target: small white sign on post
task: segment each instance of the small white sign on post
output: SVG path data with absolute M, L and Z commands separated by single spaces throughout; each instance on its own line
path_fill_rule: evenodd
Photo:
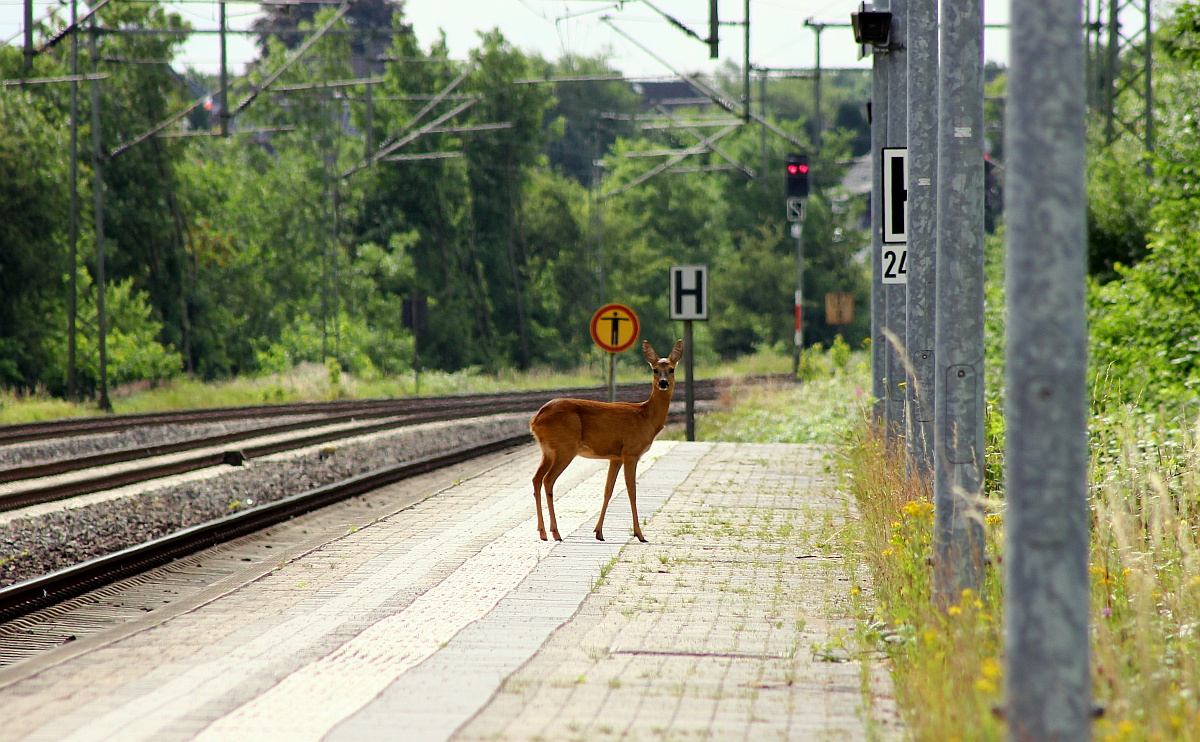
M 908 215 L 907 203 L 908 183 L 907 148 L 884 148 L 882 152 L 882 196 L 883 214 L 882 237 L 883 247 L 881 264 L 882 284 L 907 284 L 907 237 Z
M 707 320 L 707 265 L 672 265 L 671 269 L 670 288 L 670 319 L 675 320 Z
M 805 199 L 797 197 L 791 197 L 786 200 L 786 205 L 787 221 L 792 222 L 803 222 L 805 217 Z
M 883 243 L 906 243 L 908 214 L 907 206 L 908 174 L 906 148 L 884 148 L 882 163 Z

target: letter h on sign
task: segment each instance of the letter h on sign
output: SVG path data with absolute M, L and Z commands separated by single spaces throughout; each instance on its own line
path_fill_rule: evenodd
M 670 309 L 670 318 L 674 320 L 707 320 L 707 267 L 700 265 L 687 265 L 683 266 L 671 266 Z

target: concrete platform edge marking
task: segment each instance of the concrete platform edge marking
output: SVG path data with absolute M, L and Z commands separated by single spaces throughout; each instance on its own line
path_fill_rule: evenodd
M 406 742 L 445 741 L 469 721 L 500 691 L 505 680 L 533 657 L 553 633 L 573 618 L 591 591 L 603 566 L 633 544 L 632 535 L 623 542 L 595 542 L 590 519 L 577 528 L 486 616 L 462 629 L 452 640 L 418 666 L 398 678 L 363 709 L 334 728 L 323 742 L 357 742 L 376 739 L 395 739 L 395 730 L 403 729 Z M 669 459 L 658 458 L 651 467 L 639 472 L 639 514 L 649 520 L 687 479 L 713 444 L 680 444 L 671 448 Z
M 371 626 L 333 652 L 289 675 L 268 691 L 211 724 L 196 739 L 205 741 L 280 738 L 291 740 L 319 740 L 337 724 L 366 705 L 395 680 L 449 643 L 462 629 L 486 615 L 556 549 L 553 542 L 542 542 L 534 538 L 536 517 L 531 515 L 467 560 L 447 578 L 417 598 L 405 609 Z M 602 469 L 577 486 L 556 498 L 561 530 L 573 534 L 595 516 L 605 477 Z M 675 445 L 671 442 L 656 444 L 642 464 L 648 469 Z M 513 496 L 528 498 L 532 493 L 523 486 Z M 330 695 L 329 688 L 339 688 L 338 694 Z

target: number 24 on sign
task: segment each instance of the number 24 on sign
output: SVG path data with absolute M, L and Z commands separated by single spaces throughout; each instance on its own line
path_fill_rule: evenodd
M 896 244 L 888 245 L 884 244 L 882 254 L 882 284 L 905 284 L 907 280 L 907 250 L 905 244 Z

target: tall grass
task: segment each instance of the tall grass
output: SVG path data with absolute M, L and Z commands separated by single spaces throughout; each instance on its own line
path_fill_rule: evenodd
M 1092 625 L 1091 657 L 1095 702 L 1105 710 L 1093 729 L 1096 739 L 1141 741 L 1200 740 L 1200 450 L 1200 428 L 1129 407 L 1111 406 L 1091 421 L 1092 464 L 1090 469 Z M 896 693 L 912 738 L 919 740 L 997 740 L 1005 737 L 1004 724 L 991 711 L 1003 705 L 1003 586 L 999 569 L 989 567 L 981 594 L 966 593 L 945 613 L 933 608 L 929 588 L 933 508 L 927 487 L 904 477 L 904 462 L 898 451 L 885 451 L 877 431 L 863 422 L 842 449 L 846 481 L 857 499 L 862 519 L 862 554 L 872 571 L 877 600 L 874 614 L 862 617 L 864 639 L 874 647 L 885 647 L 893 662 Z M 986 518 L 987 549 L 994 565 L 1003 554 L 1003 487 L 993 482 L 992 512 Z M 988 454 L 1002 460 L 1002 452 L 993 449 Z
M 979 595 L 966 590 L 945 613 L 935 608 L 932 601 L 932 532 L 934 511 L 929 484 L 906 476 L 902 445 L 886 444 L 879 429 L 862 419 L 843 445 L 841 456 L 844 481 L 858 501 L 861 541 L 846 546 L 862 550 L 859 556 L 870 568 L 875 600 L 872 612 L 860 617 L 860 637 L 865 651 L 885 650 L 891 659 L 896 698 L 910 736 L 918 740 L 1002 740 L 1002 725 L 990 712 L 1000 702 L 1001 668 L 1000 579 L 990 567 Z M 994 513 L 986 517 L 987 553 L 999 553 L 1001 518 Z
M 1121 405 L 1095 418 L 1092 429 L 1092 481 L 1093 534 L 1091 557 L 1095 689 L 1097 699 L 1107 710 L 1098 727 L 1101 738 L 1144 740 L 1200 740 L 1200 420 L 1188 426 Z

